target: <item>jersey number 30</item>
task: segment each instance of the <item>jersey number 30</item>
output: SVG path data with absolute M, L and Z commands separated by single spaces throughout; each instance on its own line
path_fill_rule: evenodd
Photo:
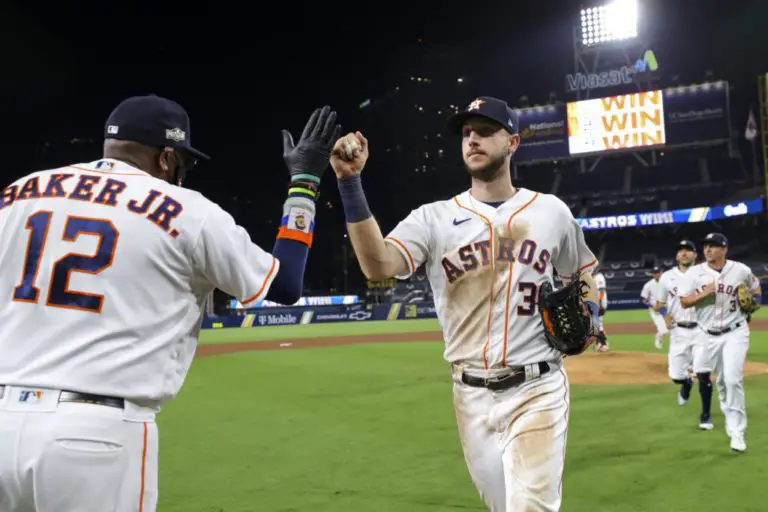
M 81 234 L 99 237 L 95 254 L 90 256 L 76 253 L 68 253 L 54 263 L 50 279 L 46 302 L 48 306 L 100 313 L 103 305 L 104 295 L 81 292 L 74 292 L 67 289 L 72 271 L 96 275 L 112 264 L 119 234 L 114 225 L 108 220 L 68 216 L 62 237 L 64 241 L 75 242 Z M 22 302 L 37 303 L 40 297 L 40 289 L 35 286 L 53 214 L 51 211 L 40 211 L 30 215 L 25 226 L 30 231 L 21 281 L 14 289 L 13 300 Z

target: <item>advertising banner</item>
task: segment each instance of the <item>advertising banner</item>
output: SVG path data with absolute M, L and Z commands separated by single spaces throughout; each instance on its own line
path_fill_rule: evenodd
M 755 199 L 731 204 L 690 208 L 667 211 L 663 211 L 639 213 L 633 213 L 596 217 L 578 218 L 577 221 L 583 230 L 594 230 L 637 227 L 668 224 L 691 223 L 762 213 L 764 209 L 764 198 Z
M 664 111 L 665 125 L 667 129 L 667 145 L 677 145 L 719 141 L 725 141 L 729 140 L 728 99 L 728 85 L 725 81 L 715 83 L 665 89 L 664 94 Z
M 519 121 L 520 145 L 514 157 L 516 162 L 523 163 L 552 160 L 569 156 L 565 111 L 565 104 L 518 109 Z
M 354 304 L 360 303 L 358 295 L 335 295 L 333 296 L 313 296 L 301 297 L 294 305 L 287 306 L 266 300 L 262 300 L 245 306 L 234 299 L 230 300 L 230 309 L 245 309 L 247 310 L 259 308 L 287 307 L 300 306 L 320 306 L 331 305 Z

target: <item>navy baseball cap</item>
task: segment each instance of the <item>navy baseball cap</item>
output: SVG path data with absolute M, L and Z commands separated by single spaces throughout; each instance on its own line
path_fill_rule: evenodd
M 653 266 L 652 271 L 653 274 L 662 272 L 661 268 L 658 266 Z
M 113 110 L 106 121 L 105 130 L 105 138 L 137 142 L 148 146 L 180 148 L 197 158 L 210 160 L 209 156 L 192 147 L 189 116 L 182 106 L 171 100 L 155 95 L 129 97 L 124 100 Z
M 487 96 L 480 96 L 469 103 L 465 110 L 453 115 L 448 121 L 448 130 L 452 133 L 457 134 L 461 134 L 463 125 L 468 118 L 475 116 L 481 116 L 495 121 L 500 124 L 511 134 L 517 134 L 519 126 L 518 114 L 508 106 L 505 101 L 495 98 Z
M 683 239 L 678 243 L 677 248 L 678 250 L 681 249 L 685 248 L 695 252 L 697 251 L 695 244 L 690 240 L 686 239 Z
M 704 239 L 702 243 L 703 246 L 710 245 L 725 247 L 729 246 L 728 245 L 728 241 L 726 237 L 721 233 L 709 233 Z

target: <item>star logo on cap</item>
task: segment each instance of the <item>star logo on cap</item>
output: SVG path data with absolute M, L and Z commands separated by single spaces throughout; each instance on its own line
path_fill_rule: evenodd
M 476 99 L 469 104 L 468 111 L 475 110 L 479 109 L 479 107 L 483 104 L 487 102 L 485 101 L 480 99 Z
M 175 142 L 180 142 L 186 140 L 186 133 L 177 127 L 173 129 L 166 129 L 166 139 L 171 140 Z

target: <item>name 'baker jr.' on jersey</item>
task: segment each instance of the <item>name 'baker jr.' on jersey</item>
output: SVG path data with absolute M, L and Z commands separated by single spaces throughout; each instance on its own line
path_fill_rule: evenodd
M 155 511 L 157 500 L 158 433 L 155 412 L 179 392 L 195 353 L 206 298 L 215 286 L 246 304 L 265 298 L 289 305 L 299 299 L 313 231 L 316 193 L 340 127 L 335 125 L 336 114 L 327 107 L 314 111 L 298 144 L 284 131 L 284 156 L 290 175 L 289 190 L 272 254 L 260 249 L 226 211 L 197 192 L 179 186 L 196 157 L 208 158 L 191 146 L 188 114 L 175 102 L 155 96 L 127 98 L 110 115 L 105 126 L 104 159 L 29 174 L 4 189 L 0 198 L 0 385 L 0 510 L 49 512 Z

